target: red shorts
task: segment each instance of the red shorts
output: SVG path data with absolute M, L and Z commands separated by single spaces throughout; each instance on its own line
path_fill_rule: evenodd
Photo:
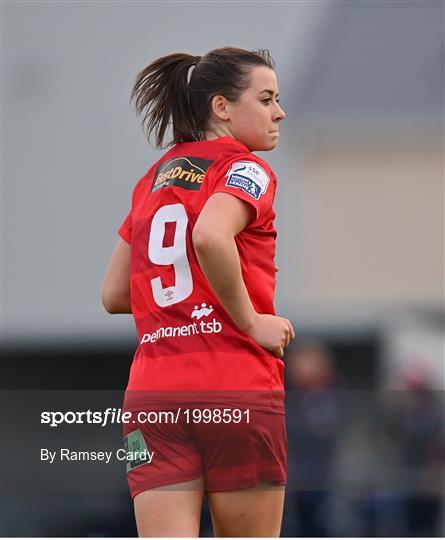
M 164 412 L 164 418 L 153 410 L 144 422 L 148 411 L 134 412 L 130 423 L 123 424 L 127 462 L 127 477 L 132 498 L 142 491 L 203 478 L 206 492 L 225 491 L 253 487 L 261 480 L 274 482 L 282 485 L 286 483 L 287 471 L 287 442 L 285 426 L 285 415 L 247 409 L 200 409 L 179 409 Z

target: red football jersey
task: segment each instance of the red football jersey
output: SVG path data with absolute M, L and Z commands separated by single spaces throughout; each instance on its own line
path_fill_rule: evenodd
M 166 400 L 164 392 L 169 391 L 169 402 L 181 402 L 186 394 L 198 401 L 198 396 L 207 395 L 216 401 L 222 396 L 234 396 L 233 401 L 266 410 L 283 410 L 283 362 L 257 344 L 251 337 L 239 330 L 220 303 L 199 266 L 191 239 L 194 226 L 204 204 L 213 193 L 225 192 L 244 200 L 254 208 L 256 217 L 236 238 L 243 278 L 255 310 L 259 313 L 274 314 L 275 265 L 274 260 L 276 235 L 273 205 L 276 187 L 276 177 L 267 163 L 250 152 L 246 146 L 230 137 L 222 137 L 214 140 L 178 143 L 159 159 L 138 182 L 133 192 L 131 211 L 119 229 L 118 234 L 131 245 L 131 303 L 139 341 L 132 365 L 126 395 L 126 408 L 136 410 L 144 403 Z

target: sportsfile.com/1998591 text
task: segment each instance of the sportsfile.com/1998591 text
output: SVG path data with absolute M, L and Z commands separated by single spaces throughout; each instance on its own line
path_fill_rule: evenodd
M 116 424 L 157 423 L 162 424 L 177 423 L 181 420 L 188 424 L 195 423 L 233 423 L 250 422 L 250 409 L 226 408 L 180 408 L 168 411 L 138 411 L 140 412 L 123 411 L 119 408 L 108 408 L 103 411 L 93 411 L 89 409 L 85 411 L 45 411 L 41 412 L 41 424 L 47 424 L 51 427 L 57 427 L 63 424 L 96 424 L 103 427 L 109 424 Z

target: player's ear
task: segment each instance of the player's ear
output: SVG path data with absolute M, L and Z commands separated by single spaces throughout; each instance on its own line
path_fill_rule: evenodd
M 224 96 L 220 95 L 215 95 L 212 99 L 211 105 L 213 113 L 221 120 L 229 120 L 228 100 Z

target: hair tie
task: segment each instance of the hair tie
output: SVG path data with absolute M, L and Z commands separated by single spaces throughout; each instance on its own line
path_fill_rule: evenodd
M 191 78 L 191 76 L 194 70 L 202 57 L 198 55 L 198 56 L 193 57 L 193 62 L 190 66 L 188 71 L 187 84 L 188 85 L 189 85 Z

